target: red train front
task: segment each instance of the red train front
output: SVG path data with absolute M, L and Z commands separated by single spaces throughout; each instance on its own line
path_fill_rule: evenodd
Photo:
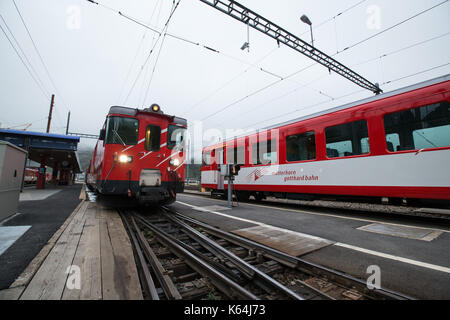
M 187 123 L 185 119 L 164 114 L 156 103 L 149 108 L 142 110 L 115 106 L 111 107 L 99 137 L 87 174 L 87 184 L 101 194 L 112 195 L 125 195 L 136 198 L 142 203 L 167 204 L 176 200 L 176 193 L 184 191 L 185 165 L 185 155 L 184 146 Z

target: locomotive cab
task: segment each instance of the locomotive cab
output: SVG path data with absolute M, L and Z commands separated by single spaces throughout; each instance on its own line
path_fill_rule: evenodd
M 164 114 L 157 104 L 149 108 L 141 110 L 123 107 L 111 107 L 104 126 L 100 133 L 100 137 L 95 150 L 91 163 L 95 178 L 95 188 L 99 193 L 111 195 L 124 195 L 138 199 L 140 203 L 166 204 L 175 201 L 176 193 L 184 191 L 185 163 L 185 153 L 184 148 L 187 120 Z

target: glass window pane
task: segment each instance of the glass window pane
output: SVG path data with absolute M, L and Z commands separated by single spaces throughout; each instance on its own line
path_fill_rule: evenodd
M 286 139 L 286 153 L 288 162 L 312 160 L 316 159 L 316 152 L 315 135 L 312 131 L 304 133 L 301 134 L 288 136 Z
M 400 144 L 399 135 L 396 133 L 392 133 L 394 134 L 390 134 L 386 135 L 387 149 L 387 150 L 391 152 L 395 152 L 399 146 Z
M 394 134 L 398 136 L 398 144 L 393 151 L 417 150 L 419 149 L 445 147 L 450 146 L 450 102 L 445 101 L 440 103 L 424 106 L 418 108 L 410 109 L 386 115 L 384 119 L 385 130 L 388 146 L 389 142 L 388 137 Z
M 203 155 L 203 161 L 205 165 L 210 165 L 211 163 L 211 153 L 209 150 L 207 153 L 206 151 Z
M 257 165 L 262 164 L 266 164 L 277 163 L 278 159 L 277 145 L 276 140 L 271 140 L 267 141 L 263 141 L 256 143 L 252 145 L 252 163 Z
M 161 130 L 162 129 L 158 126 L 150 125 L 146 127 L 145 140 L 145 149 L 149 151 L 156 151 L 160 150 Z
M 174 125 L 170 125 L 168 126 L 167 139 L 167 145 L 168 149 L 172 149 L 176 148 L 177 150 L 181 151 L 185 148 L 184 147 L 186 132 L 186 128 Z
M 133 118 L 117 117 L 109 117 L 107 125 L 107 130 L 106 143 L 109 144 L 135 145 L 137 144 L 138 140 L 139 120 Z
M 326 138 L 327 158 L 345 157 L 366 154 L 370 154 L 370 147 L 368 133 L 367 120 L 361 120 L 354 122 L 327 128 L 325 132 L 326 134 Z

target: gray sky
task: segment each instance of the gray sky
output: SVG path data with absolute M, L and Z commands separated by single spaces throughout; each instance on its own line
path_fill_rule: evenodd
M 106 113 L 111 105 L 122 105 L 139 108 L 158 102 L 165 112 L 187 118 L 192 128 L 195 121 L 207 118 L 203 123 L 203 129 L 216 128 L 221 130 L 252 127 L 259 128 L 370 96 L 372 92 L 362 90 L 357 86 L 317 65 L 256 94 L 252 93 L 311 64 L 311 60 L 283 45 L 279 48 L 274 40 L 254 30 L 250 30 L 250 52 L 239 50 L 247 38 L 247 26 L 197 0 L 182 0 L 169 24 L 169 33 L 215 49 L 219 53 L 170 37 L 166 37 L 151 82 L 148 86 L 161 43 L 162 37 L 138 79 L 138 74 L 158 35 L 120 16 L 115 12 L 83 0 L 15 0 L 45 63 L 56 88 L 52 85 L 28 36 L 12 0 L 0 0 L 0 12 L 39 76 L 47 93 L 57 94 L 51 132 L 64 133 L 68 109 L 71 110 L 71 131 L 97 134 L 104 121 Z M 312 21 L 316 47 L 334 57 L 372 82 L 379 82 L 384 92 L 450 73 L 449 1 L 442 5 L 345 51 L 340 51 L 443 1 L 403 0 L 392 1 L 328 0 L 309 1 L 279 0 L 240 0 L 242 4 L 295 34 L 310 43 L 309 27 L 300 21 L 300 15 L 307 14 Z M 35 83 L 10 45 L 4 34 L 0 31 L 0 121 L 3 128 L 33 123 L 28 130 L 45 131 L 50 99 Z M 127 14 L 161 31 L 172 9 L 172 0 L 99 0 L 98 2 Z M 93 145 L 94 141 L 82 140 L 82 145 Z M 426 72 L 421 72 L 444 64 L 448 65 Z M 228 107 L 225 111 L 212 116 L 216 111 Z M 0 25 L 7 31 L 5 24 L 0 20 Z M 202 144 L 197 141 L 197 153 Z M 418 73 L 417 75 L 397 80 Z

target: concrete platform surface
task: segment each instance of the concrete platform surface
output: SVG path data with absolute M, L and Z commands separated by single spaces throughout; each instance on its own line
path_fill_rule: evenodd
M 51 238 L 75 209 L 80 202 L 79 198 L 81 186 L 81 184 L 70 186 L 60 186 L 55 189 L 42 191 L 47 192 L 48 197 L 41 200 L 37 200 L 23 201 L 19 202 L 18 213 L 2 222 L 0 230 L 0 237 L 7 235 L 5 227 L 12 228 L 16 228 L 15 230 L 23 230 L 27 229 L 21 236 L 14 239 L 10 238 L 13 241 L 9 243 L 7 248 L 0 255 L 0 290 L 8 288 L 25 269 Z
M 61 191 L 62 190 L 61 188 L 49 187 L 46 189 L 38 189 L 31 187 L 33 188 L 24 188 L 24 189 L 20 195 L 19 200 L 20 201 L 35 201 L 44 200 L 53 195 Z

